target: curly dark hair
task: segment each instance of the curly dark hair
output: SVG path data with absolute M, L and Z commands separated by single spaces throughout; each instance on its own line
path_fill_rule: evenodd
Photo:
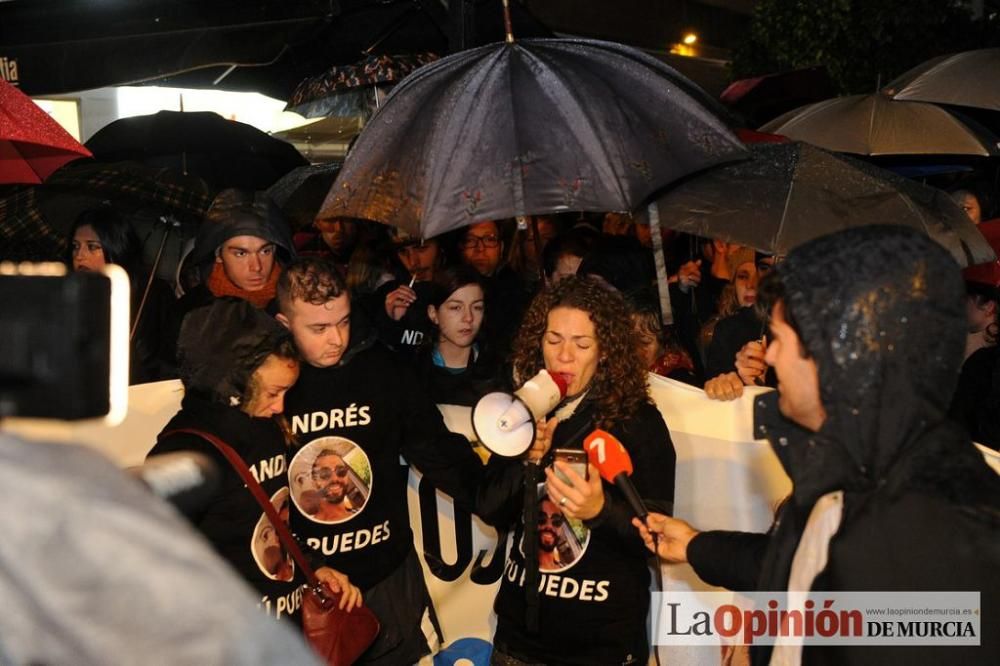
M 312 305 L 323 305 L 347 292 L 346 284 L 334 265 L 322 258 L 300 258 L 283 271 L 278 280 L 276 291 L 276 296 L 280 311 L 287 315 L 294 300 L 301 300 Z
M 637 343 L 624 298 L 617 292 L 609 291 L 590 278 L 569 277 L 539 293 L 531 303 L 513 343 L 512 362 L 515 377 L 519 382 L 533 376 L 544 367 L 542 347 L 549 312 L 558 307 L 574 308 L 586 312 L 594 323 L 600 360 L 589 388 L 588 398 L 595 406 L 597 425 L 606 429 L 633 416 L 643 403 L 650 403 L 646 373 L 636 352 Z

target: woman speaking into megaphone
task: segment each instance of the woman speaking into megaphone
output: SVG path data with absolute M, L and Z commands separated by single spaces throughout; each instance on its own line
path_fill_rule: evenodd
M 586 278 L 568 278 L 536 296 L 513 343 L 512 366 L 519 394 L 529 406 L 540 404 L 524 388 L 533 381 L 544 387 L 549 377 L 559 386 L 560 400 L 545 414 L 537 414 L 531 446 L 518 458 L 495 454 L 487 465 L 487 484 L 481 495 L 481 516 L 494 524 L 514 528 L 514 536 L 495 606 L 498 618 L 492 663 L 646 664 L 649 653 L 646 618 L 650 600 L 646 550 L 630 521 L 632 512 L 617 486 L 602 481 L 594 465 L 577 469 L 557 461 L 558 479 L 552 467 L 556 450 L 579 449 L 595 428 L 607 431 L 599 441 L 618 439 L 634 466 L 632 482 L 646 504 L 669 510 L 673 499 L 675 454 L 667 427 L 648 395 L 646 372 L 636 353 L 637 345 L 622 295 Z

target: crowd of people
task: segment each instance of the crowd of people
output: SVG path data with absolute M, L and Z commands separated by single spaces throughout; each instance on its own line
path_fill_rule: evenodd
M 190 521 L 256 591 L 268 616 L 296 620 L 302 607 L 301 575 L 241 481 L 211 444 L 183 429 L 207 430 L 235 448 L 347 608 L 364 602 L 383 625 L 363 664 L 413 664 L 443 641 L 413 544 L 401 456 L 460 506 L 514 535 L 495 605 L 494 664 L 645 664 L 649 656 L 650 549 L 669 561 L 689 561 L 704 580 L 739 590 L 787 589 L 792 579 L 835 589 L 984 589 L 997 558 L 998 483 L 968 439 L 1000 447 L 1000 367 L 997 344 L 1000 268 L 967 273 L 965 284 L 946 252 L 912 231 L 875 226 L 819 240 L 778 259 L 735 244 L 665 232 L 664 239 L 673 322 L 663 325 L 648 227 L 629 216 L 572 214 L 481 222 L 429 240 L 361 220 L 325 219 L 295 233 L 265 194 L 227 190 L 216 197 L 174 286 L 163 285 L 137 263 L 129 226 L 106 207 L 83 214 L 70 234 L 70 262 L 74 270 L 94 270 L 106 262 L 125 266 L 133 281 L 132 382 L 180 377 L 185 391 L 181 410 L 163 429 L 152 453 L 194 450 L 216 459 L 227 481 Z M 749 384 L 779 388 L 756 406 L 758 434 L 771 440 L 795 487 L 766 536 L 702 531 L 672 518 L 676 458 L 668 427 L 649 397 L 648 372 L 702 387 L 711 399 L 733 399 Z M 471 406 L 486 392 L 515 389 L 543 368 L 566 383 L 566 397 L 538 422 L 534 445 L 522 459 L 490 455 L 446 427 L 436 404 Z M 621 491 L 590 467 L 583 473 L 553 459 L 555 449 L 581 448 L 583 437 L 597 427 L 617 436 L 634 462 L 633 483 L 653 513 L 647 522 L 636 521 Z M 830 568 L 802 573 L 796 566 L 796 547 L 833 503 L 844 536 L 829 544 Z M 913 536 L 916 517 L 931 516 L 934 527 L 927 539 Z M 849 651 L 823 657 L 826 663 L 848 663 L 858 655 Z M 918 663 L 921 655 L 907 652 L 894 663 Z M 883 559 L 860 563 L 874 549 Z M 569 594 L 558 580 L 575 581 Z

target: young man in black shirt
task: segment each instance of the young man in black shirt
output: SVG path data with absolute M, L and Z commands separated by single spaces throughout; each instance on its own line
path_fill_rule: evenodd
M 306 547 L 347 574 L 363 590 L 365 602 L 381 620 L 382 633 L 359 663 L 386 665 L 413 663 L 430 652 L 440 636 L 413 543 L 407 508 L 407 471 L 400 463 L 400 455 L 417 467 L 432 483 L 453 497 L 457 505 L 471 508 L 484 468 L 464 437 L 448 432 L 437 409 L 402 362 L 380 344 L 361 319 L 352 319 L 352 307 L 345 284 L 333 267 L 321 261 L 308 259 L 288 267 L 278 283 L 279 321 L 290 330 L 303 360 L 298 384 L 286 395 L 286 412 L 299 447 L 289 465 L 293 528 Z M 344 462 L 346 513 L 320 512 L 316 505 L 327 484 L 313 472 L 335 456 Z

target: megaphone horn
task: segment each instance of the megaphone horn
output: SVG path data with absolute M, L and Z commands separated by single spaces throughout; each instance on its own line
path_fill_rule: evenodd
M 566 381 L 560 375 L 553 375 L 543 369 L 513 394 L 502 392 L 494 392 L 483 396 L 472 410 L 472 425 L 478 439 L 492 453 L 507 457 L 518 457 L 529 449 L 535 437 L 535 420 L 550 412 L 565 396 L 567 389 Z

